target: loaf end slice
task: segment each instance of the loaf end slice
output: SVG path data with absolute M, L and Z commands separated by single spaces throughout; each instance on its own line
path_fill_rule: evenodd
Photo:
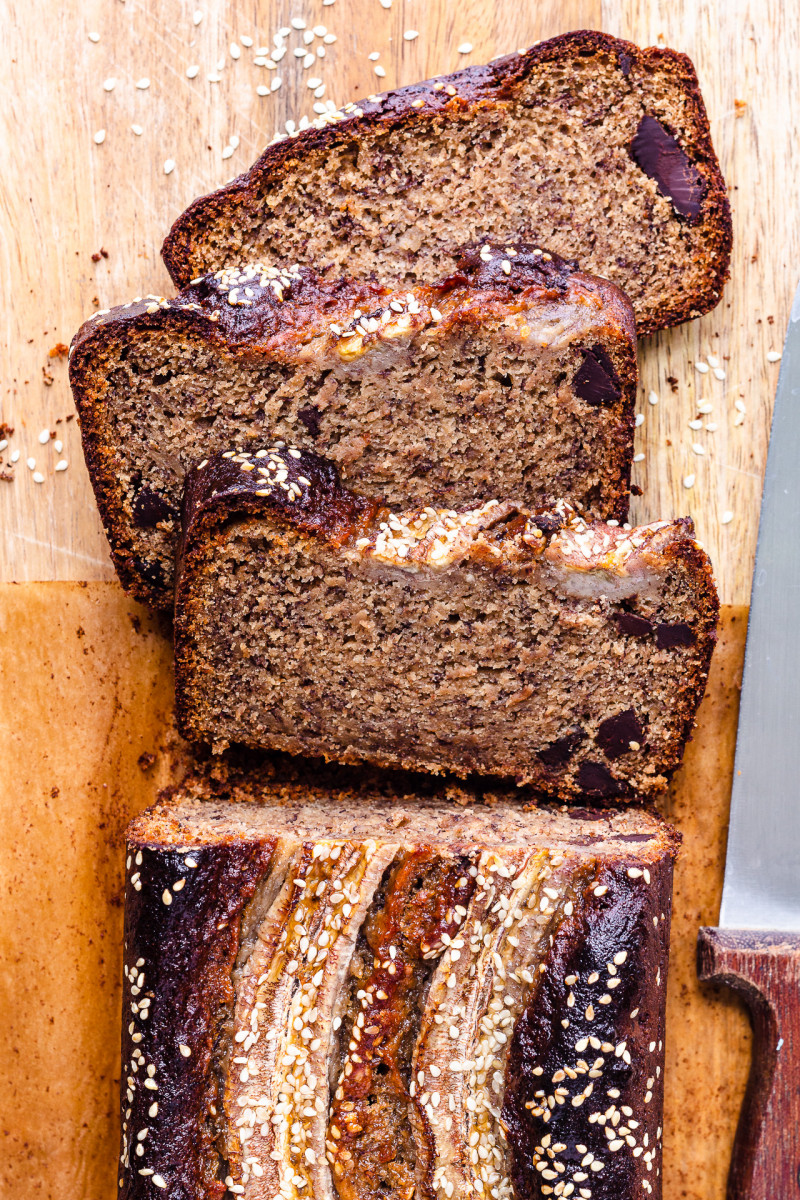
M 506 796 L 457 810 L 441 797 L 403 795 L 385 784 L 373 789 L 275 783 L 251 774 L 221 785 L 192 779 L 131 825 L 127 846 L 120 1194 L 123 1200 L 181 1196 L 367 1200 L 467 1196 L 491 1187 L 508 1200 L 541 1194 L 553 1176 L 602 1200 L 660 1196 L 665 994 L 675 833 L 656 817 L 639 811 L 525 809 Z
M 636 381 L 636 342 L 632 308 L 619 289 L 536 246 L 490 246 L 462 255 L 449 279 L 395 293 L 376 284 L 324 278 L 306 267 L 278 268 L 257 264 L 200 278 L 171 300 L 150 296 L 90 319 L 74 339 L 69 374 L 80 418 L 85 456 L 119 577 L 136 598 L 163 608 L 171 604 L 179 508 L 185 472 L 192 463 L 255 438 L 278 437 L 332 457 L 351 486 L 401 505 L 436 501 L 450 506 L 476 500 L 501 481 L 507 493 L 536 508 L 564 496 L 588 515 L 624 520 L 628 504 Z
M 565 34 L 491 63 L 362 100 L 319 118 L 306 130 L 273 142 L 250 170 L 215 193 L 195 201 L 174 224 L 161 250 L 169 272 L 180 287 L 201 273 L 254 257 L 289 262 L 302 256 L 319 267 L 408 286 L 453 270 L 460 245 L 523 238 L 577 259 L 585 269 L 616 282 L 631 297 L 641 335 L 710 311 L 718 302 L 729 271 L 731 240 L 730 209 L 694 67 L 685 55 L 661 48 L 642 49 L 595 30 Z
M 709 563 L 688 518 L 635 529 L 582 521 L 567 505 L 536 513 L 508 500 L 489 499 L 476 508 L 442 510 L 429 506 L 399 513 L 342 486 L 333 464 L 292 447 L 275 446 L 218 456 L 188 475 L 175 604 L 176 707 L 183 736 L 222 751 L 231 743 L 414 770 L 508 776 L 561 799 L 649 796 L 662 790 L 680 760 L 704 689 L 715 636 L 718 602 Z

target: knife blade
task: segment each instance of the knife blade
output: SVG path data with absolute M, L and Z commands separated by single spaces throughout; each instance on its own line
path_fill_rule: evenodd
M 800 1195 L 800 883 L 800 517 L 800 285 L 792 306 L 777 388 L 763 492 L 743 675 L 725 872 L 719 929 L 700 929 L 698 944 L 699 978 L 725 983 L 742 994 L 750 1009 L 754 1032 L 751 1072 L 737 1132 L 728 1181 L 728 1200 L 769 1200 Z

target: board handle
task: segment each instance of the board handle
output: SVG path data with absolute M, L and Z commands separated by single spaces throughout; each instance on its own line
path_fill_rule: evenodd
M 728 1200 L 800 1200 L 800 934 L 752 930 L 738 931 L 702 927 L 698 940 L 698 975 L 701 980 L 725 984 L 742 995 L 749 1008 L 753 1026 L 753 1052 L 750 1073 L 735 1140 L 727 1187 Z

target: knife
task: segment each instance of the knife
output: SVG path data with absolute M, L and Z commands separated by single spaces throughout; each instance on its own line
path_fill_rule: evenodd
M 751 1071 L 737 1131 L 728 1181 L 728 1200 L 800 1200 L 800 540 L 800 289 L 798 285 L 785 342 L 775 402 L 762 501 L 742 685 L 727 852 L 719 928 L 701 928 L 698 943 L 698 977 L 724 983 L 742 994 L 750 1010 L 754 1035 Z

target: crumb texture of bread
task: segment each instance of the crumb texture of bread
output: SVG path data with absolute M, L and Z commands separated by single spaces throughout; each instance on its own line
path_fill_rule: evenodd
M 314 121 L 311 128 L 271 144 L 249 172 L 193 204 L 176 221 L 161 250 L 171 276 L 181 287 L 200 274 L 256 257 L 285 262 L 304 260 L 361 278 L 377 277 L 407 287 L 453 269 L 459 246 L 524 237 L 577 260 L 588 270 L 618 284 L 631 297 L 641 335 L 710 311 L 718 302 L 728 275 L 731 243 L 730 209 L 694 67 L 685 55 L 661 48 L 642 49 L 597 31 L 577 31 L 537 44 L 526 51 L 356 103 Z
M 138 599 L 164 608 L 171 603 L 178 510 L 186 470 L 216 452 L 271 436 L 330 456 L 353 488 L 398 504 L 471 502 L 501 482 L 506 493 L 535 508 L 565 496 L 589 516 L 624 520 L 627 513 L 637 377 L 635 325 L 629 300 L 614 285 L 579 272 L 574 264 L 537 247 L 518 243 L 462 254 L 451 276 L 437 284 L 400 291 L 340 278 L 325 280 L 308 267 L 280 269 L 253 262 L 198 279 L 172 300 L 149 296 L 91 318 L 77 335 L 71 352 L 70 377 L 80 417 L 85 456 L 119 577 Z
M 306 1200 L 446 1200 L 494 1189 L 503 1200 L 539 1196 L 540 1177 L 590 1189 L 595 1200 L 660 1199 L 664 1011 L 673 864 L 679 837 L 661 819 L 640 810 L 570 810 L 522 805 L 506 795 L 456 808 L 442 792 L 412 796 L 386 783 L 300 781 L 251 771 L 220 780 L 192 777 L 132 823 L 128 833 L 120 1197 L 129 1200 L 153 1196 Z
M 581 520 L 566 504 L 548 512 L 531 512 L 510 501 L 486 500 L 479 508 L 392 510 L 342 487 L 332 464 L 300 450 L 272 445 L 269 450 L 218 457 L 189 476 L 175 610 L 177 715 L 184 736 L 220 751 L 232 744 L 412 770 L 507 776 L 564 800 L 626 798 L 657 795 L 679 763 L 703 692 L 715 636 L 718 601 L 708 560 L 687 518 L 633 529 Z

